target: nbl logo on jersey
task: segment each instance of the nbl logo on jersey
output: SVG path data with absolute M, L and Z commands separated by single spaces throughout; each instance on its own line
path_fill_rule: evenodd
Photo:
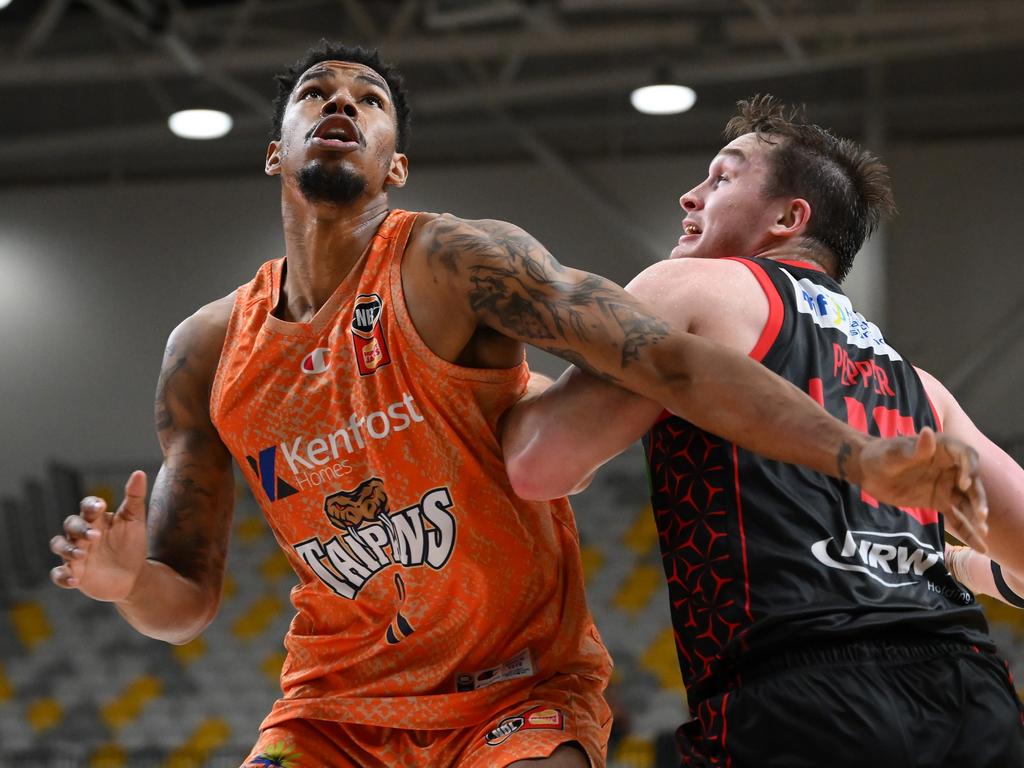
M 378 369 L 390 363 L 391 359 L 381 320 L 384 307 L 383 301 L 378 294 L 360 294 L 354 302 L 351 328 L 354 352 L 360 376 L 371 375 Z

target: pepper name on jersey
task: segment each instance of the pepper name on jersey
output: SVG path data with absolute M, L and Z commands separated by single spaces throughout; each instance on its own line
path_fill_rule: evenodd
M 438 487 L 424 493 L 419 502 L 394 512 L 389 512 L 388 499 L 382 479 L 373 476 L 353 489 L 332 494 L 324 499 L 324 513 L 331 524 L 342 532 L 326 540 L 317 537 L 292 545 L 296 552 L 322 582 L 338 596 L 354 600 L 365 584 L 383 569 L 393 564 L 408 568 L 426 565 L 435 570 L 441 570 L 450 559 L 456 540 L 456 518 L 450 511 L 454 505 L 448 487 Z

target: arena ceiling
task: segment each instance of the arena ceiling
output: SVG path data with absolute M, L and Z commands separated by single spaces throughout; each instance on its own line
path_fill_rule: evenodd
M 119 179 L 250 174 L 262 167 L 274 73 L 322 37 L 378 47 L 406 73 L 414 116 L 411 153 L 417 165 L 534 160 L 570 173 L 577 160 L 712 148 L 735 100 L 762 91 L 807 104 L 814 118 L 845 133 L 879 141 L 936 140 L 1021 134 L 1024 126 L 1024 3 L 1019 0 L 276 0 L 14 0 L 0 15 L 0 184 L 5 186 Z M 652 81 L 659 71 L 698 90 L 697 107 L 682 116 L 652 117 L 636 114 L 627 101 L 632 88 Z M 205 142 L 178 140 L 165 127 L 169 112 L 191 106 L 219 107 L 234 115 L 236 129 L 226 138 Z

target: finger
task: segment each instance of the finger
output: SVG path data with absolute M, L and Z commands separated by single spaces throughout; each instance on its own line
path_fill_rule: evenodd
M 979 477 L 979 461 L 977 452 L 971 446 L 964 446 L 964 455 L 958 463 L 959 472 L 958 477 L 958 486 L 960 490 L 966 492 L 973 481 Z
M 81 500 L 80 505 L 80 514 L 83 519 L 90 523 L 99 525 L 103 523 L 106 509 L 106 502 L 101 498 L 94 496 L 89 496 Z
M 71 515 L 64 519 L 63 527 L 65 534 L 71 541 L 76 542 L 81 539 L 98 539 L 100 534 L 98 530 L 94 528 L 82 517 L 78 515 Z
M 51 569 L 50 573 L 51 581 L 59 587 L 67 589 L 72 589 L 77 587 L 79 583 L 77 579 L 72 576 L 70 568 L 64 565 Z
M 969 486 L 964 492 L 972 508 L 976 511 L 976 515 L 980 517 L 985 521 L 987 526 L 987 520 L 989 513 L 989 509 L 987 501 L 987 495 L 984 484 L 980 477 L 975 476 Z
M 936 453 L 937 443 L 935 433 L 930 427 L 925 427 L 917 434 L 914 455 L 915 459 L 928 459 Z
M 974 520 L 961 504 L 966 503 L 966 499 L 960 499 L 960 503 L 951 504 L 951 511 L 955 521 L 957 530 L 966 545 L 984 554 L 987 550 L 986 538 L 987 534 L 987 522 Z
M 145 505 L 147 486 L 147 478 L 145 472 L 136 469 L 131 475 L 125 485 L 125 497 L 117 511 L 117 515 L 128 521 L 137 520 L 144 520 L 146 512 Z
M 78 559 L 83 559 L 86 555 L 85 551 L 74 543 L 63 536 L 55 536 L 50 541 L 50 548 L 51 552 L 67 561 Z

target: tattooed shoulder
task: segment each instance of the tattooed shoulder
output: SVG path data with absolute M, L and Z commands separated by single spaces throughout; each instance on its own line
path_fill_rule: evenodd
M 197 425 L 205 425 L 208 421 L 208 402 L 210 389 L 226 333 L 234 298 L 234 294 L 207 305 L 178 325 L 171 334 L 168 340 L 158 381 L 155 402 L 155 412 L 158 435 L 180 428 L 187 428 Z

